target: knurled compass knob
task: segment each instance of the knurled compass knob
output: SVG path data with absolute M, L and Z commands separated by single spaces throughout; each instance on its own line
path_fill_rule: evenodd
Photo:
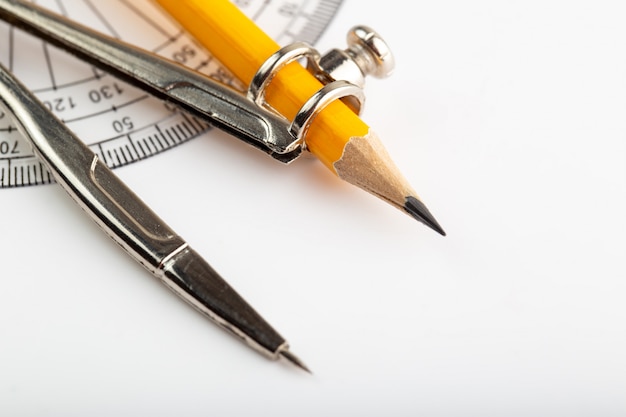
M 377 78 L 385 78 L 391 74 L 395 66 L 395 59 L 388 45 L 376 31 L 364 25 L 352 27 L 347 35 L 348 48 L 343 50 L 339 49 L 333 49 L 327 52 L 319 61 L 319 65 L 327 77 L 333 80 L 346 80 L 358 86 L 363 87 L 365 83 L 365 76 L 371 75 Z

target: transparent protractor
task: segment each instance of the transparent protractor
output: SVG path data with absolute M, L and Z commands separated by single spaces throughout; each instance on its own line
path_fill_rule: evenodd
M 181 144 L 209 130 L 206 124 L 86 63 L 47 43 L 5 23 L 0 21 L 0 62 L 9 69 L 59 118 L 110 167 L 114 168 L 143 160 Z M 223 82 L 232 83 L 230 75 L 192 38 L 151 0 L 36 0 L 37 4 L 47 8 L 109 35 L 131 43 L 188 66 Z M 281 45 L 297 41 L 315 42 L 335 14 L 342 0 L 236 0 L 232 1 Z M 0 188 L 4 188 L 53 183 L 51 175 L 33 154 L 27 142 L 16 129 L 9 115 L 0 108 Z

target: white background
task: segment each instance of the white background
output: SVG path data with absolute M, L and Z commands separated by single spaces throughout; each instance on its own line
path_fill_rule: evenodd
M 345 29 L 359 22 L 375 27 L 394 48 L 398 67 L 391 79 L 368 81 L 365 119 L 380 135 L 394 159 L 448 233 L 445 239 L 380 201 L 338 180 L 313 159 L 284 166 L 218 132 L 116 172 L 211 263 L 248 301 L 291 342 L 292 350 L 314 370 L 313 376 L 255 354 L 180 301 L 108 240 L 56 185 L 0 190 L 0 249 L 2 265 L 0 299 L 0 414 L 10 416 L 197 416 L 622 416 L 626 414 L 626 264 L 626 29 L 621 1 L 460 1 L 416 2 L 347 0 L 319 45 L 322 51 L 344 43 Z

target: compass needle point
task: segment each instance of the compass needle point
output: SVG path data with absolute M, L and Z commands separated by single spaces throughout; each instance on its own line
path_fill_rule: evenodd
M 274 358 L 282 357 L 308 372 L 303 362 L 287 350 L 285 340 L 197 253 L 126 186 L 110 169 L 136 161 L 164 149 L 164 144 L 174 146 L 204 131 L 206 125 L 159 103 L 160 113 L 152 103 L 140 110 L 147 92 L 171 102 L 244 140 L 261 140 L 287 137 L 292 141 L 287 122 L 272 111 L 260 107 L 239 92 L 185 67 L 143 49 L 95 31 L 30 2 L 19 0 L 0 0 L 0 18 L 50 42 L 140 88 L 134 88 L 116 79 L 94 76 L 94 72 L 80 82 L 68 83 L 54 72 L 52 60 L 60 57 L 46 48 L 46 60 L 51 86 L 34 91 L 18 80 L 19 76 L 0 64 L 0 99 L 35 155 L 33 173 L 27 169 L 22 178 L 11 178 L 11 172 L 25 172 L 10 166 L 13 160 L 24 160 L 26 150 L 16 140 L 0 141 L 2 153 L 20 154 L 14 158 L 0 159 L 0 185 L 5 186 L 30 185 L 52 181 L 50 174 L 102 229 L 132 257 L 177 294 L 206 316 L 264 355 Z M 81 125 L 90 133 L 96 130 L 90 118 L 107 113 L 108 124 L 103 131 L 124 143 L 118 147 L 109 143 L 86 144 L 80 139 Z M 206 61 L 197 50 L 190 50 L 188 37 L 173 57 L 192 65 L 191 58 Z M 162 45 L 174 39 L 166 31 L 158 30 Z M 1 125 L 8 119 L 2 111 L 0 115 L 0 133 L 12 130 Z M 93 13 L 103 20 L 108 13 L 102 13 L 90 2 Z M 150 25 L 151 21 L 142 11 L 138 16 Z M 156 122 L 141 118 L 156 113 Z M 100 2 L 97 7 L 108 7 L 115 2 Z M 113 26 L 105 24 L 109 32 L 119 34 Z M 42 163 L 46 165 L 49 173 L 43 174 Z M 318 22 L 318 33 L 325 27 Z M 73 131 L 65 124 L 72 124 Z M 140 113 L 130 114 L 133 109 Z
M 281 348 L 278 354 L 292 364 L 305 371 L 311 374 L 312 374 L 312 371 L 303 363 L 304 362 L 291 352 L 290 352 L 288 348 Z

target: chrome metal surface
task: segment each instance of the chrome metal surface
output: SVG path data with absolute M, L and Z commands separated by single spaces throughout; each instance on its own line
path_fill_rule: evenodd
M 318 64 L 320 57 L 319 52 L 311 46 L 303 42 L 296 42 L 280 49 L 269 57 L 256 72 L 249 86 L 247 94 L 248 98 L 260 106 L 266 105 L 264 98 L 265 89 L 271 82 L 278 72 L 285 66 L 300 59 L 306 58 L 308 69 L 315 74 L 319 73 L 321 69 Z
M 390 48 L 381 36 L 371 28 L 362 25 L 353 27 L 347 34 L 348 48 L 344 50 L 334 49 L 329 51 L 320 58 L 319 65 L 330 80 L 345 80 L 364 88 L 366 75 L 371 75 L 377 78 L 383 78 L 388 76 L 392 73 L 395 66 L 395 60 Z
M 180 296 L 218 324 L 242 339 L 255 349 L 274 359 L 278 357 L 285 345 L 285 340 L 226 283 L 215 270 L 145 204 L 83 143 L 4 67 L 0 65 L 0 101 L 14 117 L 16 125 L 30 142 L 35 153 L 54 176 L 56 180 L 105 232 L 119 244 L 130 255 Z
M 290 131 L 298 140 L 303 141 L 306 135 L 307 130 L 315 116 L 334 100 L 344 98 L 354 98 L 358 104 L 358 109 L 352 109 L 358 112 L 362 107 L 365 101 L 365 97 L 361 88 L 349 82 L 342 80 L 337 80 L 327 84 L 323 87 L 304 103 L 296 115 L 290 127 Z
M 289 128 L 290 133 L 296 138 L 296 142 L 306 147 L 305 138 L 308 127 L 317 114 L 331 102 L 337 99 L 342 99 L 357 115 L 361 112 L 365 99 L 363 89 L 355 84 L 345 80 L 335 80 L 330 77 L 319 64 L 320 58 L 319 52 L 311 46 L 303 42 L 296 42 L 280 49 L 269 57 L 261 66 L 255 74 L 251 82 L 246 96 L 258 105 L 271 108 L 265 101 L 265 90 L 280 70 L 290 63 L 306 58 L 307 62 L 307 69 L 325 85 L 304 103 L 294 118 Z

